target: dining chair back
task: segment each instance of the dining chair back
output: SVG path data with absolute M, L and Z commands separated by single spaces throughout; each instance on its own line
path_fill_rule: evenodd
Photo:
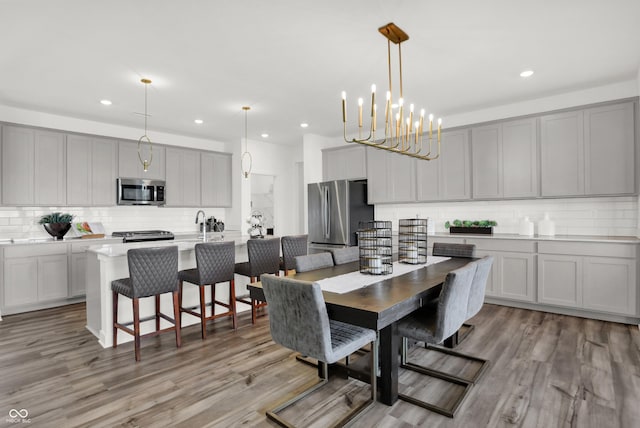
M 334 266 L 334 262 L 332 257 L 329 252 L 322 252 L 318 253 L 305 255 L 295 257 L 295 268 L 296 272 L 305 272 L 318 269 Z
M 359 260 L 359 247 L 354 246 L 350 247 L 330 249 L 333 259 L 335 265 L 339 265 L 357 261 Z
M 295 257 L 309 254 L 308 253 L 308 235 L 285 236 L 281 237 L 282 257 L 280 269 L 284 271 L 285 276 L 287 276 L 289 271 L 295 268 Z

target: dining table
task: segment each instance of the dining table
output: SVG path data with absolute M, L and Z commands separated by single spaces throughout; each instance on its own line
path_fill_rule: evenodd
M 470 258 L 446 258 L 446 260 L 424 266 L 397 276 L 374 275 L 373 283 L 344 293 L 322 290 L 329 318 L 375 330 L 379 336 L 379 370 L 378 387 L 380 394 L 379 399 L 383 404 L 392 405 L 398 400 L 398 383 L 400 338 L 397 332 L 397 321 L 417 310 L 426 302 L 438 296 L 442 285 L 448 273 L 470 262 Z M 304 281 L 315 282 L 359 271 L 360 267 L 359 261 L 295 274 L 288 277 Z M 251 297 L 261 301 L 265 301 L 264 293 L 260 282 L 247 285 Z

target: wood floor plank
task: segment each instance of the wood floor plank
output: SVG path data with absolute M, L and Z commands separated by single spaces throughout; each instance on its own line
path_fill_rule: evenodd
M 135 364 L 131 342 L 112 349 L 103 349 L 86 329 L 85 305 L 79 304 L 30 313 L 7 316 L 0 323 L 0 415 L 8 415 L 9 409 L 27 409 L 33 426 L 56 427 L 271 427 L 276 426 L 265 418 L 265 411 L 292 396 L 317 380 L 316 369 L 296 361 L 294 353 L 277 345 L 271 340 L 267 316 L 260 317 L 253 326 L 247 313 L 241 315 L 237 332 L 227 319 L 208 324 L 207 340 L 201 341 L 199 324 L 183 330 L 183 347 L 177 350 L 173 334 L 142 340 L 142 362 Z M 528 428 L 569 427 L 623 428 L 640 426 L 640 333 L 638 327 L 486 304 L 473 321 L 477 328 L 457 349 L 491 360 L 491 365 L 473 389 L 453 420 L 402 401 L 390 406 L 378 403 L 355 423 L 359 427 L 519 427 Z M 353 379 L 334 378 L 330 384 L 286 413 L 307 426 L 323 426 L 343 413 L 353 402 L 367 397 L 369 387 Z M 400 383 L 414 393 L 445 400 L 452 387 L 400 370 Z M 473 370 L 473 365 L 449 360 L 416 347 L 415 358 L 457 371 Z

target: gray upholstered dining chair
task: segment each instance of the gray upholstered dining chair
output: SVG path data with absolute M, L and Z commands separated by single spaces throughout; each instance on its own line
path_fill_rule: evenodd
M 206 339 L 206 321 L 224 317 L 231 317 L 234 330 L 237 326 L 237 320 L 235 300 L 234 272 L 235 264 L 235 241 L 197 243 L 195 247 L 196 268 L 179 271 L 180 305 L 180 311 L 200 318 L 202 340 Z M 199 286 L 199 312 L 194 311 L 195 307 L 182 307 L 183 286 L 184 281 Z M 229 282 L 229 298 L 227 303 L 216 299 L 216 284 Z M 210 286 L 211 298 L 211 303 L 207 304 L 205 300 L 205 286 Z M 227 311 L 215 314 L 215 305 L 223 306 Z M 206 306 L 211 306 L 210 316 L 206 315 Z
M 269 306 L 269 319 L 272 338 L 277 343 L 292 350 L 317 359 L 321 369 L 320 381 L 300 394 L 271 410 L 267 411 L 267 417 L 282 426 L 289 427 L 294 426 L 279 416 L 280 412 L 324 385 L 328 383 L 328 364 L 334 363 L 348 356 L 371 342 L 370 363 L 371 398 L 355 407 L 334 426 L 341 426 L 357 417 L 375 403 L 377 391 L 377 371 L 378 367 L 377 346 L 377 333 L 373 330 L 329 319 L 320 284 L 270 275 L 261 275 L 261 281 L 265 296 Z
M 359 260 L 359 247 L 353 246 L 354 247 L 349 247 L 330 249 L 333 259 L 335 265 L 339 265 L 357 261 Z
M 308 235 L 300 235 L 284 236 L 281 238 L 282 256 L 280 263 L 280 269 L 284 271 L 284 275 L 287 276 L 289 271 L 295 269 L 295 257 L 309 254 L 308 253 Z
M 241 275 L 249 277 L 251 283 L 254 283 L 261 274 L 269 273 L 279 275 L 280 263 L 280 238 L 266 238 L 262 239 L 248 239 L 247 244 L 248 262 L 235 263 L 235 273 Z M 247 294 L 236 297 L 236 302 L 240 302 L 251 306 L 252 314 L 252 324 L 255 324 L 257 316 L 257 309 L 266 306 L 266 302 L 261 302 L 254 299 Z
M 134 336 L 135 361 L 140 361 L 140 337 L 154 336 L 167 331 L 175 331 L 176 346 L 181 348 L 181 330 L 179 301 L 178 270 L 178 246 L 173 246 L 163 247 L 131 249 L 127 251 L 127 257 L 129 272 L 129 278 L 115 279 L 111 283 L 113 302 L 113 347 L 117 348 L 117 331 L 121 330 Z M 147 320 L 141 320 L 139 310 L 139 298 L 155 296 L 155 316 L 148 320 L 155 320 L 156 330 L 141 336 L 140 329 L 140 323 Z M 133 322 L 125 323 L 118 323 L 118 298 L 120 294 L 131 299 L 133 307 Z M 160 312 L 160 295 L 165 293 L 173 293 L 174 319 Z M 173 326 L 160 330 L 160 318 L 173 323 Z M 133 331 L 129 326 L 133 325 Z
M 475 258 L 475 251 L 476 247 L 475 244 L 446 243 L 440 242 L 434 242 L 433 245 L 432 255 L 435 256 L 452 257 L 471 258 Z M 454 348 L 468 336 L 474 328 L 474 326 L 467 323 L 463 323 L 463 328 L 462 328 L 445 341 L 444 345 L 450 348 Z
M 467 317 L 467 312 L 471 285 L 477 269 L 477 262 L 471 262 L 466 265 L 450 272 L 443 283 L 436 310 L 429 308 L 424 308 L 413 313 L 398 322 L 398 333 L 402 338 L 401 367 L 409 369 L 459 385 L 463 387 L 462 393 L 457 396 L 449 408 L 438 406 L 399 392 L 399 398 L 412 403 L 447 416 L 453 417 L 472 386 L 473 383 L 456 376 L 427 368 L 407 361 L 408 339 L 423 342 L 430 345 L 442 343 L 445 339 L 458 330 Z M 475 358 L 456 352 L 444 349 L 444 353 L 463 358 L 475 359 Z M 430 348 L 429 351 L 440 350 L 440 348 Z
M 442 242 L 434 242 L 433 245 L 432 256 L 456 257 L 460 257 L 471 258 L 475 257 L 475 244 L 444 243 Z
M 332 257 L 329 252 L 322 252 L 318 253 L 305 255 L 295 257 L 295 268 L 296 272 L 305 272 L 318 269 L 334 266 L 334 262 Z

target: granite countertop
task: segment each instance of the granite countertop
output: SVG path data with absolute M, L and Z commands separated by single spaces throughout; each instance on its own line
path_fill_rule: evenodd
M 527 236 L 515 234 L 495 234 L 490 235 L 480 234 L 461 234 L 437 233 L 434 235 L 428 235 L 428 240 L 433 240 L 439 238 L 453 238 L 476 239 L 496 239 L 519 240 L 550 241 L 584 242 L 605 243 L 640 244 L 640 238 L 629 236 L 614 236 L 592 235 L 559 235 L 551 236 L 539 235 Z

